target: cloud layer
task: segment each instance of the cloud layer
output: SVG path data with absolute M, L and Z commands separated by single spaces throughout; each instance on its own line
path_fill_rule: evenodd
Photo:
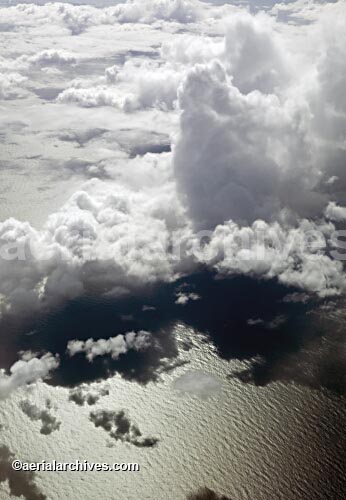
M 3 168 L 20 168 L 25 158 L 34 176 L 50 175 L 48 184 L 69 176 L 78 187 L 60 208 L 53 211 L 41 227 L 11 217 L 0 222 L 0 314 L 41 312 L 88 293 L 118 298 L 153 283 L 172 281 L 205 265 L 223 275 L 245 274 L 279 281 L 323 295 L 343 292 L 346 285 L 342 262 L 330 253 L 337 243 L 335 231 L 343 221 L 346 202 L 345 151 L 346 109 L 343 90 L 345 86 L 345 6 L 343 2 L 299 8 L 296 4 L 255 14 L 234 6 L 215 7 L 193 0 L 153 0 L 149 2 L 133 1 L 101 9 L 63 4 L 19 5 L 1 9 L 0 20 L 8 23 L 7 38 L 28 32 L 28 45 L 19 44 L 16 55 L 7 50 L 0 36 L 0 96 L 7 110 L 0 124 L 7 143 L 16 142 L 17 157 L 8 159 Z M 307 233 L 314 233 L 322 245 L 306 245 L 303 241 Z M 206 244 L 201 244 L 201 231 L 209 230 Z M 109 45 L 94 42 L 109 36 Z M 291 23 L 282 22 L 283 11 Z

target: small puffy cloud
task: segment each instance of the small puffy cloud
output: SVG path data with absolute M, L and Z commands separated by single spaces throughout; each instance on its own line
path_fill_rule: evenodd
M 262 324 L 264 324 L 264 320 L 260 319 L 262 318 L 257 318 L 255 319 L 251 318 L 247 320 L 247 324 L 250 326 L 264 325 Z
M 46 378 L 50 375 L 50 373 L 58 367 L 59 363 L 57 356 L 53 356 L 51 353 L 47 353 L 39 358 L 35 357 L 26 360 L 22 359 L 16 362 L 10 369 L 8 375 L 3 369 L 0 375 L 0 399 L 4 399 L 10 396 L 16 389 Z
M 144 2 L 140 0 L 130 0 L 125 3 L 121 3 L 114 8 L 113 15 L 120 23 L 151 23 L 157 20 L 174 21 L 181 23 L 188 23 L 195 22 L 202 17 L 202 4 L 194 0 L 147 0 Z
M 338 181 L 339 178 L 336 176 L 332 176 L 328 178 L 325 183 L 327 184 L 325 185 L 331 185 Z
M 50 66 L 69 65 L 75 63 L 76 59 L 75 55 L 69 52 L 64 50 L 54 49 L 47 49 L 30 56 L 23 56 L 17 60 L 19 64 L 21 63 L 26 64 L 30 66 L 40 66 L 38 67 Z
M 288 303 L 301 303 L 305 304 L 306 303 L 311 299 L 310 295 L 307 294 L 302 292 L 301 293 L 297 292 L 292 292 L 294 293 L 288 294 L 283 298 L 283 302 Z
M 335 221 L 345 221 L 346 219 L 346 207 L 339 206 L 334 202 L 329 202 L 328 206 L 326 208 L 325 212 L 325 216 L 329 219 Z
M 103 86 L 100 86 L 95 88 L 78 88 L 72 87 L 67 89 L 60 93 L 57 99 L 57 102 L 64 103 L 74 103 L 80 106 L 86 107 L 112 106 L 121 108 L 122 104 L 120 98 L 117 92 Z
M 0 99 L 4 99 L 4 100 L 16 98 L 21 95 L 22 89 L 25 85 L 27 78 L 15 72 L 3 73 L 2 74 L 0 70 Z
M 121 354 L 125 354 L 130 350 L 142 351 L 148 348 L 150 344 L 150 333 L 145 331 L 140 331 L 138 332 L 129 332 L 124 335 L 120 335 L 107 339 L 99 339 L 97 340 L 89 339 L 85 341 L 75 340 L 70 340 L 67 346 L 67 351 L 71 357 L 79 353 L 85 353 L 88 360 L 92 362 L 94 358 L 99 356 L 110 355 L 114 360 L 118 359 Z
M 176 295 L 177 297 L 175 301 L 176 304 L 181 305 L 185 305 L 190 301 L 196 301 L 200 299 L 201 298 L 198 294 L 191 292 L 178 292 Z
M 287 318 L 283 315 L 279 315 L 269 321 L 266 321 L 260 318 L 253 319 L 251 318 L 247 320 L 247 324 L 250 326 L 256 326 L 261 325 L 266 328 L 272 330 L 274 330 L 278 328 L 285 323 Z
M 86 385 L 82 385 L 70 390 L 69 399 L 75 403 L 80 406 L 87 404 L 90 406 L 96 404 L 102 396 L 103 397 L 109 395 L 109 388 L 103 387 L 100 389 L 93 389 Z

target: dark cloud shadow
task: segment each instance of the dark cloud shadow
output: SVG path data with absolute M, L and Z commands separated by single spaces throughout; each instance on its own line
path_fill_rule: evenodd
M 49 398 L 46 402 L 45 408 L 39 408 L 38 406 L 26 399 L 21 401 L 19 405 L 23 412 L 28 417 L 33 421 L 41 421 L 41 426 L 40 433 L 44 435 L 48 435 L 57 430 L 59 430 L 61 423 L 56 416 L 51 413 L 52 404 Z
M 99 427 L 106 431 L 111 438 L 117 441 L 125 442 L 137 447 L 144 448 L 150 448 L 156 446 L 159 440 L 154 437 L 144 437 L 138 426 L 132 423 L 127 413 L 123 409 L 117 412 L 100 409 L 90 412 L 89 419 L 94 423 L 95 427 Z
M 209 272 L 202 272 L 170 284 L 149 287 L 123 299 L 102 298 L 94 294 L 68 303 L 63 307 L 45 316 L 20 322 L 18 318 L 5 318 L 0 324 L 0 366 L 7 368 L 18 359 L 18 352 L 28 350 L 57 352 L 61 357 L 61 364 L 50 380 L 52 384 L 73 387 L 80 384 L 105 379 L 117 372 L 125 379 L 145 384 L 151 381 L 157 381 L 162 372 L 172 369 L 181 363 L 173 332 L 174 325 L 179 322 L 205 334 L 206 342 L 212 341 L 217 349 L 219 356 L 227 360 L 236 359 L 247 361 L 248 367 L 241 372 L 229 374 L 245 383 L 264 385 L 276 380 L 326 388 L 337 393 L 345 392 L 346 357 L 343 356 L 332 320 L 327 318 L 324 325 L 316 315 L 307 313 L 320 307 L 326 302 L 296 294 L 297 290 L 285 287 L 274 281 L 263 281 L 241 276 L 221 280 Z M 128 332 L 146 330 L 152 332 L 152 342 L 150 348 L 142 351 L 131 350 L 114 361 L 110 356 L 99 356 L 90 363 L 82 352 L 71 358 L 65 353 L 68 340 L 104 339 Z M 199 296 L 198 300 L 189 300 L 183 305 L 176 303 L 178 293 L 185 293 L 190 296 Z M 186 350 L 190 347 L 188 333 L 186 340 Z
M 33 472 L 21 471 L 14 471 L 11 464 L 15 457 L 6 446 L 0 446 L 0 483 L 8 481 L 10 492 L 14 497 L 20 497 L 29 500 L 46 500 L 47 497 L 40 491 L 34 480 L 35 476 Z
M 134 158 L 137 156 L 143 156 L 148 153 L 159 154 L 163 153 L 164 152 L 170 152 L 171 150 L 171 145 L 168 143 L 162 143 L 164 144 L 156 143 L 149 144 L 151 143 L 147 144 L 139 145 L 133 147 L 130 152 L 130 158 Z
M 206 487 L 198 490 L 197 492 L 188 494 L 186 498 L 188 499 L 186 500 L 231 500 L 230 497 L 227 497 L 223 495 L 221 496 L 216 493 L 212 490 Z
M 286 349 L 279 355 L 260 356 L 250 361 L 247 368 L 230 374 L 229 378 L 236 378 L 245 383 L 249 383 L 259 386 L 263 386 L 275 381 L 292 382 L 318 390 L 325 389 L 337 395 L 346 395 L 346 359 L 344 347 L 344 331 L 345 309 L 343 303 L 339 300 L 335 302 L 325 303 L 316 307 L 308 316 L 303 330 L 298 330 L 301 337 L 296 348 L 291 350 Z

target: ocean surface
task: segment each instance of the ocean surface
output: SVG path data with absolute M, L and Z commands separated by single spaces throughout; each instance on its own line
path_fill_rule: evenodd
M 171 299 L 174 288 L 170 286 L 151 290 L 129 301 L 105 302 L 91 297 L 71 303 L 45 317 L 21 326 L 8 324 L 1 327 L 1 365 L 12 364 L 18 350 L 42 348 L 62 354 L 61 366 L 48 385 L 42 383 L 32 391 L 31 399 L 42 405 L 47 398 L 51 400 L 62 427 L 49 436 L 40 436 L 38 423 L 30 421 L 19 409 L 20 393 L 1 404 L 2 443 L 16 452 L 16 456 L 33 461 L 53 459 L 64 461 L 83 460 L 112 463 L 117 460 L 141 463 L 141 473 L 114 477 L 109 473 L 38 473 L 36 483 L 53 499 L 93 499 L 97 496 L 113 500 L 162 499 L 183 500 L 190 491 L 206 486 L 235 500 L 256 499 L 341 499 L 346 485 L 345 464 L 345 393 L 344 304 L 323 301 L 301 304 L 288 301 L 292 291 L 271 283 L 263 283 L 242 278 L 218 281 L 209 273 L 190 277 L 188 284 L 205 298 L 179 309 Z M 157 347 L 149 355 L 137 353 L 107 364 L 94 362 L 92 366 L 81 356 L 70 360 L 63 354 L 67 339 L 103 338 L 138 327 L 152 329 Z M 104 431 L 93 426 L 88 415 L 95 407 L 115 411 L 125 409 L 144 434 L 158 438 L 157 446 L 150 448 L 138 448 L 126 443 L 114 442 Z M 109 387 L 109 395 L 100 399 L 94 407 L 79 407 L 69 399 L 71 388 L 87 382 L 91 388 Z M 268 327 L 249 325 L 245 318 L 257 318 L 260 312 Z M 279 317 L 286 317 L 285 323 L 269 321 Z M 183 384 L 187 375 L 191 383 Z

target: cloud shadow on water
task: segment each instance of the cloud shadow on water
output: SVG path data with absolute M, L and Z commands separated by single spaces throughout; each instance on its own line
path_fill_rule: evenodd
M 217 349 L 219 356 L 226 360 L 237 359 L 248 361 L 248 367 L 241 372 L 229 374 L 245 383 L 265 385 L 275 380 L 292 381 L 306 385 L 324 387 L 340 393 L 340 372 L 346 373 L 346 360 L 341 360 L 336 366 L 333 348 L 317 353 L 326 328 L 316 322 L 308 311 L 317 306 L 315 301 L 284 301 L 285 296 L 297 291 L 283 286 L 274 281 L 262 281 L 240 276 L 227 279 L 217 279 L 211 272 L 202 272 L 171 284 L 149 287 L 131 298 L 117 299 L 106 299 L 87 297 L 69 302 L 62 308 L 44 317 L 33 319 L 19 325 L 17 320 L 6 318 L 0 326 L 2 350 L 0 357 L 1 366 L 8 367 L 18 359 L 18 352 L 22 350 L 47 351 L 61 354 L 61 365 L 50 380 L 52 384 L 72 387 L 87 382 L 104 379 L 117 372 L 126 379 L 144 384 L 158 380 L 160 373 L 176 365 L 179 353 L 173 333 L 174 325 L 179 322 L 206 334 L 206 340 L 212 341 Z M 66 344 L 73 339 L 86 340 L 112 337 L 133 330 L 146 330 L 151 332 L 153 338 L 151 347 L 143 351 L 129 351 L 114 361 L 108 356 L 96 357 L 91 364 L 82 352 L 71 358 L 66 353 Z M 198 295 L 199 300 L 190 300 L 184 305 L 175 303 L 177 294 L 182 291 Z M 308 366 L 304 373 L 296 367 L 302 363 Z

